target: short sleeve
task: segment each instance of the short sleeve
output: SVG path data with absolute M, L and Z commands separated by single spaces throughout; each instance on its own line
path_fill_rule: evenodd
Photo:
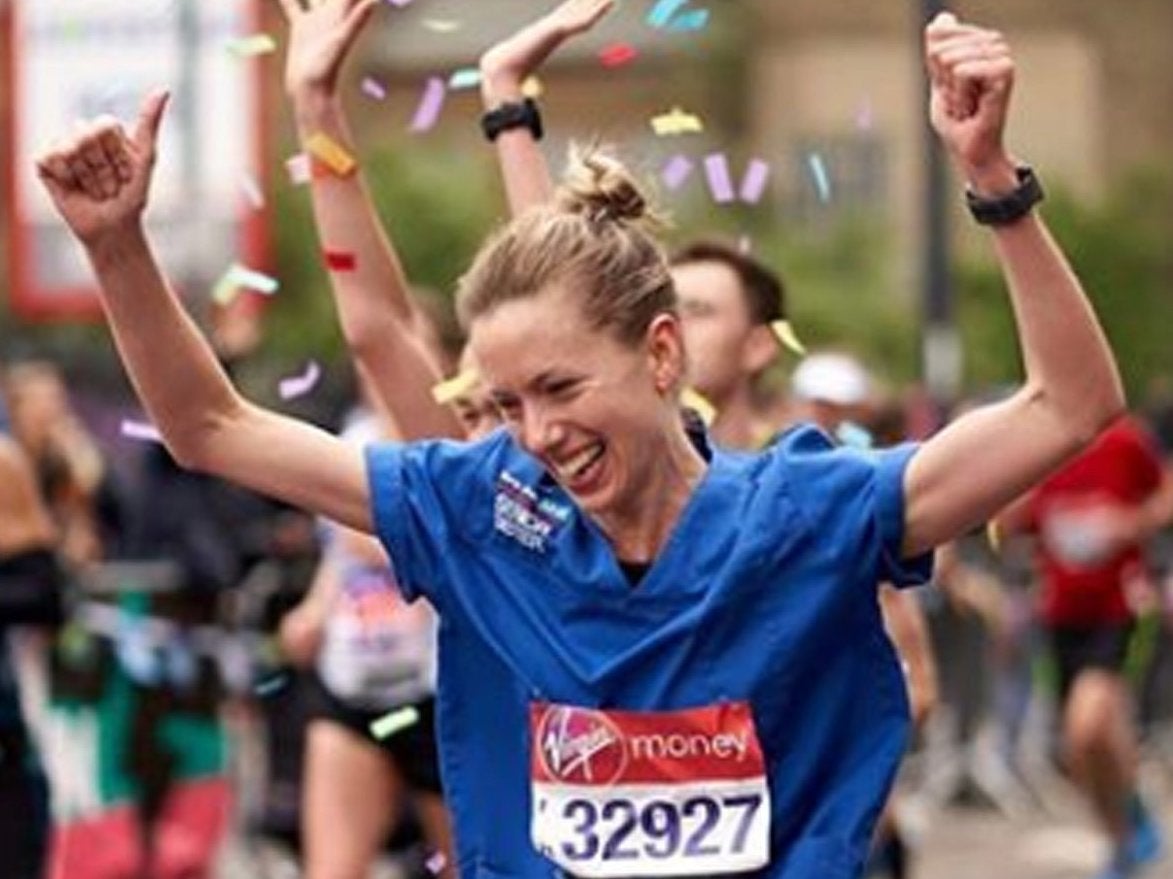
M 902 548 L 905 525 L 905 473 L 908 465 L 919 448 L 919 444 L 906 444 L 876 453 L 874 478 L 875 486 L 875 505 L 874 514 L 881 542 L 881 566 L 883 579 L 897 586 L 913 586 L 926 584 L 931 579 L 933 555 L 932 550 L 911 559 L 903 558 Z
M 420 544 L 420 538 L 429 539 L 429 535 L 418 527 L 420 499 L 411 497 L 412 485 L 420 481 L 408 475 L 407 447 L 395 444 L 380 443 L 365 446 L 368 479 L 376 534 L 390 558 L 400 588 L 407 600 L 413 601 L 422 595 L 430 597 L 428 584 L 435 585 L 436 573 L 427 562 L 427 553 Z

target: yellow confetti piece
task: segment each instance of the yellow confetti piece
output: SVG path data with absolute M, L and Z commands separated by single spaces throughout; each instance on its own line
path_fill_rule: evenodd
M 677 107 L 673 107 L 670 112 L 651 118 L 651 125 L 654 132 L 657 136 L 663 136 L 680 135 L 688 133 L 700 133 L 704 130 L 702 121 L 698 116 L 688 113 Z
M 423 27 L 435 33 L 451 33 L 457 31 L 462 27 L 462 23 L 457 20 L 429 18 L 422 21 Z
M 441 405 L 446 405 L 452 402 L 457 398 L 468 393 L 475 387 L 479 380 L 479 374 L 474 370 L 466 370 L 452 378 L 437 384 L 432 388 L 432 395 L 435 402 Z
M 250 36 L 238 38 L 229 41 L 226 47 L 229 52 L 243 58 L 269 54 L 276 50 L 276 44 L 272 37 L 264 33 L 259 33 Z
M 685 388 L 681 394 L 681 401 L 682 405 L 695 411 L 700 417 L 706 426 L 711 426 L 717 415 L 717 410 L 706 398 L 693 388 Z
M 544 92 L 544 85 L 537 75 L 531 75 L 524 80 L 521 87 L 522 96 L 529 98 L 534 99 L 540 98 Z
M 986 530 L 986 539 L 991 549 L 996 553 L 1000 553 L 1002 541 L 1001 534 L 1001 530 L 996 520 L 992 520 L 987 523 Z
M 788 320 L 779 320 L 771 323 L 770 327 L 781 343 L 787 348 L 800 356 L 805 356 L 806 350 L 804 346 L 798 338 Z
M 420 717 L 417 707 L 409 705 L 391 712 L 377 719 L 371 723 L 369 728 L 372 736 L 380 740 L 385 739 L 413 725 L 419 721 Z
M 307 139 L 306 148 L 312 155 L 326 165 L 336 175 L 344 177 L 352 173 L 356 166 L 356 161 L 350 153 L 325 133 L 317 132 Z

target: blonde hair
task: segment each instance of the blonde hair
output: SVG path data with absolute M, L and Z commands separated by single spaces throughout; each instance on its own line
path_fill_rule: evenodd
M 654 318 L 661 313 L 676 313 L 676 299 L 666 257 L 653 232 L 663 224 L 630 173 L 620 162 L 593 146 L 586 150 L 572 149 L 569 169 L 551 204 L 529 210 L 495 233 L 484 245 L 459 283 L 457 308 L 464 327 L 506 302 L 534 296 L 558 286 L 578 298 L 584 315 L 594 328 L 613 330 L 619 339 L 632 345 L 641 339 Z

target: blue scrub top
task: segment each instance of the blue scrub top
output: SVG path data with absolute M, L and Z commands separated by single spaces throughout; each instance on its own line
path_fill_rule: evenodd
M 873 827 L 907 742 L 909 719 L 903 676 L 882 624 L 876 591 L 879 581 L 910 585 L 928 581 L 932 559 L 901 560 L 904 472 L 916 446 L 869 453 L 837 447 L 819 430 L 803 426 L 756 455 L 716 451 L 667 543 L 637 588 L 631 588 L 602 532 L 503 430 L 473 444 L 442 441 L 367 447 L 367 462 L 376 527 L 408 599 L 425 595 L 441 614 L 438 725 L 445 792 L 454 817 L 460 872 L 465 877 L 554 877 L 559 870 L 535 851 L 529 839 L 530 814 L 528 705 L 531 700 L 640 711 L 671 710 L 742 700 L 750 703 L 765 756 L 772 808 L 771 865 L 754 875 L 793 879 L 849 879 L 860 874 Z

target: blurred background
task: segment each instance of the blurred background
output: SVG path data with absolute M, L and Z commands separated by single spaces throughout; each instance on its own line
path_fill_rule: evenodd
M 192 781 L 194 821 L 229 828 L 214 876 L 294 875 L 297 777 L 296 689 L 270 643 L 280 615 L 303 595 L 317 550 L 313 523 L 291 511 L 176 485 L 159 475 L 158 450 L 125 427 L 142 418 L 100 322 L 83 261 L 38 190 L 30 158 L 79 119 L 108 111 L 129 119 L 146 90 L 159 83 L 173 89 L 152 218 L 163 261 L 198 320 L 223 339 L 236 376 L 253 398 L 325 425 L 337 427 L 354 393 L 304 188 L 292 180 L 286 163 L 298 150 L 281 82 L 284 23 L 277 3 L 243 0 L 0 0 L 0 240 L 0 358 L 9 372 L 33 361 L 51 365 L 60 411 L 68 410 L 118 485 L 126 518 L 102 522 L 112 532 L 104 552 L 78 558 L 85 602 L 117 611 L 80 613 L 56 638 L 37 714 L 50 780 L 99 772 L 105 753 L 117 770 L 55 798 L 54 819 L 65 828 Z M 671 242 L 719 231 L 783 274 L 793 324 L 806 346 L 851 350 L 892 396 L 920 401 L 921 434 L 955 402 L 1017 381 L 1020 371 L 1011 318 L 986 235 L 965 216 L 961 184 L 944 165 L 927 130 L 920 45 L 923 24 L 942 5 L 928 0 L 692 0 L 679 14 L 708 10 L 707 18 L 657 28 L 647 22 L 654 0 L 624 0 L 615 13 L 544 66 L 540 83 L 546 156 L 560 168 L 570 142 L 601 138 L 652 181 L 674 221 Z M 1168 0 L 957 0 L 951 11 L 1006 33 L 1020 65 L 1008 142 L 1039 171 L 1048 195 L 1044 213 L 1087 286 L 1118 357 L 1134 408 L 1145 411 L 1167 455 L 1173 395 L 1173 4 Z M 914 850 L 917 877 L 1059 879 L 1094 875 L 1105 845 L 1053 761 L 1054 712 L 1048 708 L 1045 663 L 1028 658 L 1024 667 L 1037 684 L 1011 748 L 996 697 L 1005 649 L 1029 649 L 1028 625 L 1008 622 L 1032 587 L 1029 559 L 995 564 L 1003 601 L 992 616 L 930 595 L 923 600 L 943 668 L 961 670 L 906 768 L 898 817 Z M 487 231 L 506 216 L 493 153 L 479 132 L 479 91 L 451 81 L 486 48 L 550 5 L 549 0 L 418 0 L 382 5 L 349 70 L 348 96 L 360 156 L 386 224 L 421 294 L 444 302 Z M 1151 679 L 1152 647 L 1131 674 L 1154 695 L 1146 721 L 1143 786 L 1170 827 L 1173 814 L 1169 677 Z M 214 573 L 170 572 L 156 561 L 191 569 L 181 538 L 145 534 L 167 492 L 186 493 L 214 533 L 233 532 Z M 119 755 L 154 723 L 194 745 L 152 782 L 158 767 L 129 767 Z M 736 189 L 754 162 L 769 169 L 762 193 L 719 204 L 705 178 L 705 158 L 724 156 Z M 212 291 L 236 263 L 275 280 L 275 293 L 244 292 L 217 308 Z M 650 120 L 678 108 L 699 118 L 704 130 L 660 137 Z M 411 126 L 431 77 L 447 83 L 434 125 Z M 199 705 L 126 706 L 186 679 L 181 690 Z M 182 633 L 199 671 L 165 657 L 175 633 Z M 126 637 L 122 619 L 156 620 L 155 640 Z M 171 600 L 176 575 L 198 579 L 194 602 Z M 1166 590 L 1167 546 L 1150 558 L 1157 595 Z M 620 43 L 636 50 L 628 62 L 609 66 L 599 56 Z M 281 394 L 281 378 L 312 375 L 305 393 Z M 119 875 L 77 866 L 66 856 L 58 876 Z M 784 390 L 795 358 L 785 357 L 768 382 Z M 1167 613 L 1153 612 L 1153 645 L 1167 638 Z M 277 51 L 240 42 L 267 33 Z M 197 787 L 215 776 L 230 794 Z M 1151 875 L 1173 875 L 1169 860 Z

